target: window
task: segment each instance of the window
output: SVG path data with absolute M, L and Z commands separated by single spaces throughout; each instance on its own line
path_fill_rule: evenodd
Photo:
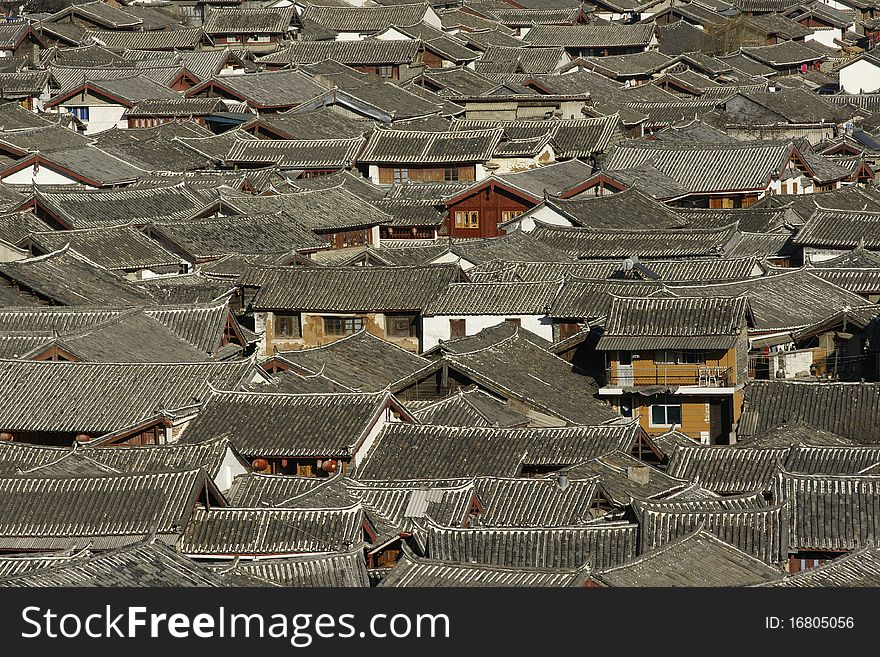
M 255 34 L 248 37 L 248 42 L 253 43 L 264 43 L 270 41 L 270 37 L 267 35 L 259 35 Z
M 675 425 L 681 425 L 682 421 L 682 414 L 681 401 L 669 395 L 659 397 L 657 402 L 651 405 L 650 412 L 650 427 L 665 427 Z
M 502 211 L 501 215 L 502 217 L 502 222 L 506 222 L 511 220 L 523 214 L 523 211 Z
M 683 351 L 659 350 L 655 352 L 655 363 L 660 364 L 705 364 L 706 358 L 706 354 L 701 351 Z
M 698 351 L 684 351 L 678 353 L 678 362 L 684 364 L 704 364 L 706 359 L 705 353 Z
M 416 336 L 416 316 L 388 316 L 386 319 L 386 331 L 388 336 L 393 337 L 412 337 Z
M 274 313 L 274 333 L 276 338 L 300 338 L 301 334 L 300 315 L 297 313 L 293 314 L 281 313 Z
M 449 319 L 450 331 L 450 339 L 462 338 L 466 336 L 466 328 L 465 319 Z
M 393 177 L 394 183 L 403 183 L 408 182 L 409 178 L 409 170 L 406 168 L 393 168 Z
M 89 121 L 89 106 L 80 106 L 78 107 L 66 107 L 67 111 L 72 114 L 77 118 L 84 121 Z
M 339 336 L 350 335 L 363 329 L 363 318 L 328 317 L 324 317 L 324 333 L 327 335 L 334 335 Z
M 474 229 L 479 228 L 479 211 L 455 211 L 455 228 Z
M 395 66 L 377 66 L 376 69 L 376 74 L 381 78 L 391 79 L 395 78 Z
M 676 352 L 667 350 L 659 350 L 655 352 L 655 362 L 659 364 L 675 364 L 677 361 L 677 357 Z
M 446 167 L 444 171 L 444 181 L 449 182 L 455 182 L 459 181 L 459 167 Z

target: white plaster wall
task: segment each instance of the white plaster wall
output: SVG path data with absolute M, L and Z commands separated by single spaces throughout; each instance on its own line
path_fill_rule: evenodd
M 442 315 L 423 317 L 422 322 L 422 349 L 427 350 L 438 345 L 440 340 L 451 340 L 449 320 L 464 319 L 466 335 L 470 336 L 478 333 L 482 330 L 496 325 L 508 319 L 519 319 L 522 328 L 532 332 L 550 341 L 553 339 L 552 322 L 546 315 L 522 315 L 509 314 L 505 315 Z
M 541 204 L 530 210 L 518 217 L 520 230 L 528 233 L 533 231 L 535 227 L 535 219 L 544 223 L 561 226 L 572 226 L 572 223 L 566 218 L 551 208 Z
M 233 453 L 231 449 L 227 448 L 222 462 L 218 471 L 213 480 L 215 484 L 221 492 L 226 493 L 231 487 L 234 477 L 243 474 L 247 474 L 248 470 L 243 466 L 239 460 Z
M 463 271 L 467 271 L 477 265 L 450 252 L 446 252 L 431 261 L 432 264 L 458 263 Z
M 34 167 L 30 166 L 2 178 L 3 183 L 26 185 L 59 185 L 76 184 L 80 182 L 73 179 L 42 165 L 35 174 Z
M 11 262 L 25 259 L 30 256 L 29 252 L 22 250 L 7 242 L 0 239 L 0 262 Z
M 379 185 L 379 166 L 374 164 L 370 164 L 368 170 L 368 176 L 370 181 L 374 184 Z
M 354 453 L 352 459 L 356 468 L 359 465 L 375 441 L 376 438 L 382 430 L 387 424 L 401 421 L 396 418 L 390 408 L 386 408 L 379 419 L 370 430 L 364 440 Z
M 89 120 L 84 124 L 86 125 L 85 134 L 92 134 L 108 130 L 114 127 L 118 127 L 123 129 L 127 127 L 127 121 L 122 118 L 126 108 L 118 105 L 91 105 L 89 108 Z M 67 112 L 67 106 L 63 104 L 60 108 L 62 112 Z M 85 105 L 73 103 L 72 107 L 81 107 Z
M 841 30 L 834 28 L 814 28 L 817 30 L 813 33 L 805 36 L 805 41 L 814 41 L 835 49 L 835 50 L 839 48 L 834 42 L 834 38 L 842 38 Z
M 860 60 L 839 70 L 839 78 L 840 88 L 845 91 L 852 94 L 876 92 L 880 88 L 880 68 L 873 64 L 865 60 Z
M 795 378 L 795 375 L 800 372 L 809 372 L 810 365 L 813 363 L 813 352 L 810 350 L 802 350 L 800 351 L 778 352 L 771 355 L 769 362 L 771 379 L 777 378 L 777 372 L 784 371 L 784 378 Z
M 257 344 L 257 350 L 260 355 L 267 355 L 266 330 L 267 321 L 272 322 L 272 313 L 258 312 L 253 312 L 255 327 L 254 332 L 259 335 L 259 341 Z
M 850 252 L 850 249 L 826 249 L 811 247 L 804 247 L 803 250 L 804 261 L 807 261 L 815 263 L 839 257 Z

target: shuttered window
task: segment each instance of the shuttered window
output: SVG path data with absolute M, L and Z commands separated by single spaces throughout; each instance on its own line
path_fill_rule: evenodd
M 449 319 L 450 329 L 450 338 L 454 339 L 457 338 L 461 338 L 466 336 L 466 330 L 465 319 Z

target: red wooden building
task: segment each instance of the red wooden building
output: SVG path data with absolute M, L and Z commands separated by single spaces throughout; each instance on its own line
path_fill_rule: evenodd
M 501 234 L 497 225 L 512 219 L 540 203 L 546 194 L 567 198 L 581 191 L 581 184 L 588 180 L 593 169 L 577 159 L 516 173 L 491 176 L 444 200 L 448 215 L 448 234 L 453 237 L 494 237 Z

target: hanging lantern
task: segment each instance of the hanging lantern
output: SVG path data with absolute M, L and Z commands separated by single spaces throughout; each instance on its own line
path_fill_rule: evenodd
M 338 468 L 337 461 L 333 460 L 327 460 L 321 465 L 321 469 L 325 472 L 330 473 L 334 473 Z
M 252 461 L 252 467 L 257 471 L 263 471 L 267 469 L 269 465 L 265 459 L 259 458 Z

